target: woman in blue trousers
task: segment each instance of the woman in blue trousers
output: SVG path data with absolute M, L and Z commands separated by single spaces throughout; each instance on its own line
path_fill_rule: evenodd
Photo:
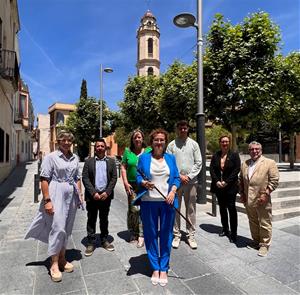
M 141 208 L 141 214 L 143 226 L 145 243 L 146 248 L 151 267 L 153 271 L 151 279 L 152 284 L 164 286 L 168 283 L 168 274 L 169 264 L 173 234 L 173 228 L 175 216 L 175 209 L 172 205 L 178 208 L 178 203 L 176 191 L 180 184 L 180 179 L 174 156 L 165 152 L 168 139 L 168 135 L 166 131 L 162 129 L 156 129 L 150 133 L 150 144 L 152 147 L 152 152 L 140 155 L 138 164 L 137 183 L 139 187 L 139 193 L 134 204 L 140 204 Z M 164 199 L 155 188 L 156 187 L 165 197 Z

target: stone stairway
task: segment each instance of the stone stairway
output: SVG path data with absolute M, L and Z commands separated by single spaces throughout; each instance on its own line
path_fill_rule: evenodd
M 300 216 L 300 171 L 293 172 L 280 169 L 280 179 L 278 188 L 272 193 L 272 209 L 273 221 L 277 221 L 294 217 Z M 209 167 L 207 167 L 207 201 L 211 203 L 212 199 L 210 188 L 211 179 L 209 173 Z M 240 202 L 238 196 L 236 205 L 238 212 L 246 213 L 245 210 L 244 205 Z M 219 214 L 219 212 L 216 213 Z

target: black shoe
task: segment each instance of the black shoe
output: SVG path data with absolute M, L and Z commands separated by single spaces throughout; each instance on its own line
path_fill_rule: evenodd
M 220 237 L 228 236 L 229 234 L 229 232 L 227 231 L 223 231 L 220 233 L 219 234 Z
M 237 234 L 231 234 L 230 237 L 230 242 L 232 243 L 236 243 L 237 241 Z

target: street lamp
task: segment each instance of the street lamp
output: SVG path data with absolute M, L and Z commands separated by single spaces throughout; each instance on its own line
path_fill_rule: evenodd
M 102 129 L 103 129 L 102 124 L 103 118 L 102 120 L 103 114 L 103 72 L 110 73 L 114 72 L 112 68 L 103 68 L 103 66 L 104 65 L 100 64 L 100 97 L 99 101 L 100 109 L 100 116 L 99 131 L 99 135 L 101 139 L 102 137 Z
M 174 17 L 173 21 L 175 25 L 182 28 L 193 27 L 197 28 L 197 81 L 198 89 L 197 93 L 198 97 L 198 102 L 196 118 L 197 140 L 201 151 L 202 159 L 202 167 L 201 171 L 198 176 L 198 179 L 200 195 L 198 193 L 197 202 L 200 203 L 206 203 L 206 157 L 205 134 L 205 118 L 203 102 L 203 58 L 202 49 L 203 45 L 202 32 L 202 0 L 197 0 L 197 23 L 195 17 L 191 14 L 187 13 L 183 13 L 178 15 Z

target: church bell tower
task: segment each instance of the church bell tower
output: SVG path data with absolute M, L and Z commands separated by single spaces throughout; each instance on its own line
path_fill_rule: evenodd
M 137 31 L 137 46 L 138 44 L 137 52 L 138 50 L 137 59 L 137 76 L 148 76 L 153 75 L 158 76 L 160 73 L 159 45 L 160 32 L 156 22 L 156 19 L 150 11 L 148 10 L 145 14 L 141 19 L 141 23 Z

